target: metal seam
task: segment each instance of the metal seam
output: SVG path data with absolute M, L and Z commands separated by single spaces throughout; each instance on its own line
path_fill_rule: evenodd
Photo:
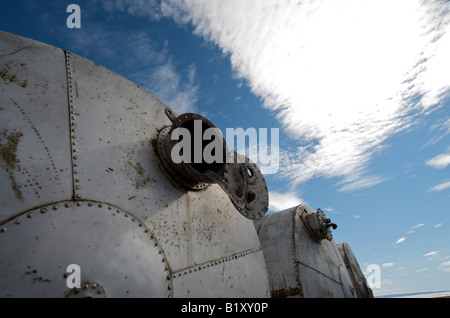
M 262 247 L 254 249 L 251 249 L 237 253 L 230 256 L 222 257 L 222 258 L 198 264 L 189 267 L 174 271 L 172 277 L 173 279 L 199 271 L 217 265 L 243 257 L 247 256 L 254 253 L 262 251 Z
M 143 230 L 147 237 L 154 242 L 153 247 L 157 248 L 164 264 L 164 270 L 167 274 L 167 290 L 169 294 L 168 297 L 173 297 L 173 286 L 172 273 L 167 258 L 161 245 L 152 231 L 142 220 L 130 213 L 112 204 L 91 200 L 79 200 L 75 201 L 67 200 L 62 200 L 30 209 L 23 212 L 10 218 L 0 225 L 4 225 L 12 221 L 11 227 L 19 226 L 22 222 L 22 220 L 31 219 L 36 215 L 49 213 L 51 211 L 58 213 L 57 211 L 66 208 L 70 208 L 72 204 L 76 204 L 77 206 L 81 206 L 86 203 L 89 207 L 106 208 L 115 216 L 117 214 L 122 214 L 133 222 L 137 222 L 138 226 L 143 228 Z M 0 239 L 3 233 L 7 232 L 7 227 L 2 227 L 0 230 Z
M 294 264 L 300 263 L 296 260 L 296 244 L 295 237 L 296 221 L 297 211 L 298 207 L 294 209 L 293 209 L 291 226 L 292 228 L 291 238 L 292 240 L 291 244 L 292 248 L 292 256 Z M 295 266 L 295 271 L 294 269 L 295 274 L 295 278 L 298 286 L 299 292 L 300 297 L 303 297 L 303 293 L 302 286 L 299 273 L 298 266 Z
M 73 71 L 71 63 L 71 53 L 67 51 L 64 51 L 65 55 L 66 65 L 67 91 L 67 92 L 69 123 L 70 150 L 71 165 L 72 173 L 72 190 L 73 200 L 79 199 L 82 197 L 76 192 L 78 186 L 75 185 L 75 174 L 77 174 L 77 169 L 76 171 L 77 163 L 74 162 L 79 158 L 75 153 L 79 150 L 75 147 L 77 146 L 76 125 L 76 116 L 74 102 L 73 79 Z

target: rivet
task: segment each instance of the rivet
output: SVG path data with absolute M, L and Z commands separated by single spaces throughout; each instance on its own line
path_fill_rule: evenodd
M 6 232 L 6 228 L 1 228 L 0 231 L 0 233 L 2 233 Z
M 77 149 L 73 149 L 74 154 L 75 153 L 79 151 Z
M 78 190 L 81 188 L 78 184 L 75 188 Z
M 77 202 L 77 206 L 81 206 L 82 205 L 81 202 Z
M 74 156 L 73 159 L 76 160 L 78 159 L 78 156 Z
M 58 210 L 59 206 L 58 205 L 54 205 L 53 208 L 53 210 Z
M 102 208 L 102 204 L 98 204 L 98 207 L 101 208 Z
M 65 206 L 67 208 L 68 208 L 72 205 L 70 203 L 66 203 Z
M 80 179 L 75 179 L 75 182 L 80 182 Z
M 81 199 L 81 195 L 79 194 L 77 194 L 76 197 L 77 199 Z M 80 204 L 81 206 L 81 203 Z
M 94 203 L 90 202 L 89 201 L 88 206 L 92 207 L 94 205 L 92 204 Z
M 97 287 L 97 285 L 95 283 L 91 285 L 92 290 L 93 289 L 96 289 Z
M 43 214 L 47 212 L 46 208 L 41 208 L 40 210 L 40 214 L 41 213 Z
M 19 219 L 21 218 L 17 219 L 14 221 L 14 225 L 15 223 L 17 225 L 21 223 L 21 219 Z
M 34 216 L 33 213 L 28 213 L 27 216 L 28 218 L 32 218 Z

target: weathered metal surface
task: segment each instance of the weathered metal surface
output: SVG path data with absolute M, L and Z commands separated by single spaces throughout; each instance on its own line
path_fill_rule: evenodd
M 220 132 L 209 120 L 197 114 L 189 113 L 178 116 L 172 111 L 166 109 L 166 114 L 173 124 L 159 131 L 157 141 L 157 151 L 162 164 L 170 178 L 183 187 L 193 191 L 205 188 L 209 184 L 214 183 L 219 185 L 227 194 L 235 207 L 243 216 L 252 220 L 257 220 L 263 217 L 267 212 L 269 199 L 267 186 L 264 178 L 258 167 L 246 157 L 229 150 L 223 137 Z M 172 159 L 173 152 L 184 152 L 176 161 Z M 202 155 L 210 155 L 212 162 L 205 159 Z M 184 146 L 185 138 L 189 138 L 188 146 Z M 182 133 L 182 129 L 187 134 L 181 138 Z M 213 159 L 211 153 L 213 148 L 215 153 Z
M 0 281 L 2 297 L 63 297 L 76 294 L 66 285 L 67 276 L 66 271 L 68 265 L 75 264 L 80 266 L 81 272 L 82 288 L 86 281 L 93 282 L 102 286 L 103 292 L 107 297 L 167 297 L 172 295 L 173 289 L 169 266 L 163 252 L 151 230 L 133 215 L 121 209 L 106 203 L 87 201 L 61 201 L 22 214 L 2 225 L 3 230 L 0 234 Z
M 268 271 L 272 296 L 323 297 L 355 297 L 353 286 L 342 259 L 333 240 L 322 240 L 318 241 L 311 238 L 310 232 L 305 225 L 301 215 L 317 213 L 305 204 L 300 206 L 266 216 L 255 224 L 261 242 Z
M 31 40 L 0 32 L 0 178 L 1 182 L 0 187 L 0 222 L 26 210 L 52 202 L 72 199 L 72 170 L 70 162 L 69 117 L 68 113 L 65 60 L 63 51 Z
M 134 84 L 114 73 L 92 62 L 71 53 L 67 53 L 69 98 L 71 113 L 70 117 L 72 148 L 72 159 L 75 195 L 76 199 L 86 199 L 110 202 L 127 210 L 131 210 L 145 221 L 185 192 L 173 187 L 158 166 L 158 161 L 149 141 L 156 138 L 158 127 L 170 123 L 164 112 L 167 107 L 154 97 Z
M 0 115 L 1 172 L 0 213 L 0 283 L 4 296 L 61 297 L 88 294 L 68 289 L 63 275 L 68 264 L 80 264 L 83 283 L 101 285 L 100 296 L 113 297 L 139 296 L 148 297 L 188 297 L 193 295 L 239 297 L 270 297 L 267 272 L 259 240 L 252 222 L 238 213 L 225 192 L 216 184 L 199 191 L 188 191 L 168 178 L 157 155 L 157 134 L 163 127 L 172 124 L 165 114 L 169 108 L 141 88 L 112 72 L 77 55 L 0 31 L 1 94 Z M 225 280 L 223 286 L 215 267 L 189 275 L 172 284 L 173 275 L 215 262 L 225 261 L 220 273 Z
M 175 272 L 173 276 L 174 292 L 174 297 L 188 297 L 239 298 L 270 297 L 267 281 L 267 273 L 265 267 L 259 266 L 264 263 L 264 257 L 261 249 L 250 250 L 224 257 Z
M 163 212 L 151 219 L 148 225 L 157 236 L 171 266 L 172 273 L 177 276 L 174 282 L 174 297 L 192 297 L 201 295 L 203 297 L 269 297 L 267 269 L 261 252 L 247 255 L 251 251 L 260 251 L 260 243 L 252 222 L 238 214 L 227 195 L 218 185 L 212 184 L 206 190 L 188 192 L 186 196 L 172 204 L 172 213 L 168 214 Z M 205 268 L 201 270 L 196 270 L 201 266 L 213 263 L 227 259 L 227 265 L 218 275 L 215 268 Z M 236 255 L 246 255 L 241 258 L 232 258 Z M 190 275 L 184 277 L 185 272 L 189 274 L 194 273 L 195 277 Z M 245 266 L 241 264 L 243 259 L 247 262 Z M 184 278 L 178 279 L 181 273 Z
M 332 241 L 332 234 L 330 228 L 336 229 L 337 225 L 333 223 L 332 224 L 330 219 L 326 218 L 322 210 L 318 209 L 316 213 L 310 213 L 305 209 L 303 209 L 302 218 L 307 228 L 311 235 L 314 240 L 319 241 L 325 239 Z
M 349 274 L 356 292 L 358 298 L 373 298 L 373 293 L 363 273 L 355 256 L 348 243 L 341 243 L 336 245 L 340 252 L 341 256 L 344 261 L 347 270 Z

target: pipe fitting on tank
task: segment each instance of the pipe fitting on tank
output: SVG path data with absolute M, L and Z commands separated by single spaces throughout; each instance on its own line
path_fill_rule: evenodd
M 196 191 L 204 189 L 211 184 L 217 184 L 226 192 L 236 209 L 244 216 L 250 219 L 255 220 L 262 218 L 268 210 L 268 190 L 265 180 L 258 167 L 248 158 L 233 151 L 229 151 L 224 138 L 219 129 L 214 126 L 209 120 L 200 115 L 192 113 L 183 114 L 178 116 L 173 110 L 166 108 L 165 113 L 173 125 L 163 127 L 157 138 L 157 152 L 163 166 L 169 177 L 177 184 L 187 190 Z
M 327 218 L 321 209 L 317 209 L 317 212 L 309 213 L 305 210 L 301 214 L 303 221 L 311 236 L 318 242 L 325 239 L 330 240 L 331 242 L 332 238 L 331 227 L 334 231 L 337 227 L 336 223 L 331 223 L 331 219 Z

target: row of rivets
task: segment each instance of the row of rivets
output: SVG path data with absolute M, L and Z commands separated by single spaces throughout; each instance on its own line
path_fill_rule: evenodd
M 151 231 L 142 224 L 142 222 L 137 219 L 133 216 L 122 210 L 103 203 L 88 201 L 87 204 L 88 207 L 96 207 L 100 209 L 105 208 L 110 211 L 112 216 L 118 215 L 122 215 L 126 218 L 129 218 L 131 222 L 138 223 L 138 227 L 143 229 L 145 236 L 149 238 L 153 243 L 152 247 L 156 248 L 162 264 L 164 264 L 163 270 L 166 274 L 166 278 L 168 282 L 167 288 L 168 294 L 168 298 L 172 296 L 171 292 L 172 290 L 172 276 L 171 276 L 167 260 L 154 235 Z M 70 201 L 66 202 L 59 202 L 59 203 L 40 208 L 34 212 L 27 213 L 27 218 L 33 218 L 38 210 L 42 214 L 46 214 L 50 208 L 51 209 L 57 212 L 60 208 L 60 205 L 66 208 L 70 208 L 74 203 L 77 206 L 81 206 L 87 202 L 85 201 Z M 12 222 L 16 225 L 22 224 L 22 216 L 19 216 Z M 8 229 L 5 227 L 0 228 L 0 233 L 5 233 Z
M 212 267 L 216 265 L 237 259 L 257 252 L 262 251 L 262 248 L 257 248 L 259 249 L 255 249 L 238 254 L 213 261 L 199 265 L 188 270 L 182 270 L 177 273 L 174 273 L 172 277 L 175 279 L 175 278 L 190 274 L 194 272 L 200 271 L 207 268 Z
M 78 175 L 78 165 L 77 160 L 80 158 L 77 154 L 79 150 L 77 148 L 78 144 L 77 140 L 78 138 L 76 134 L 77 130 L 76 128 L 77 124 L 76 119 L 77 119 L 77 115 L 74 103 L 74 96 L 73 75 L 73 71 L 70 60 L 71 54 L 70 52 L 66 52 L 66 62 L 67 76 L 68 96 L 69 110 L 70 114 L 69 119 L 71 140 L 72 162 L 72 167 L 73 175 Z M 82 188 L 78 183 L 77 185 L 74 185 L 75 191 L 75 199 L 81 199 L 81 195 L 76 192 Z M 74 184 L 80 182 L 79 178 L 74 179 Z

